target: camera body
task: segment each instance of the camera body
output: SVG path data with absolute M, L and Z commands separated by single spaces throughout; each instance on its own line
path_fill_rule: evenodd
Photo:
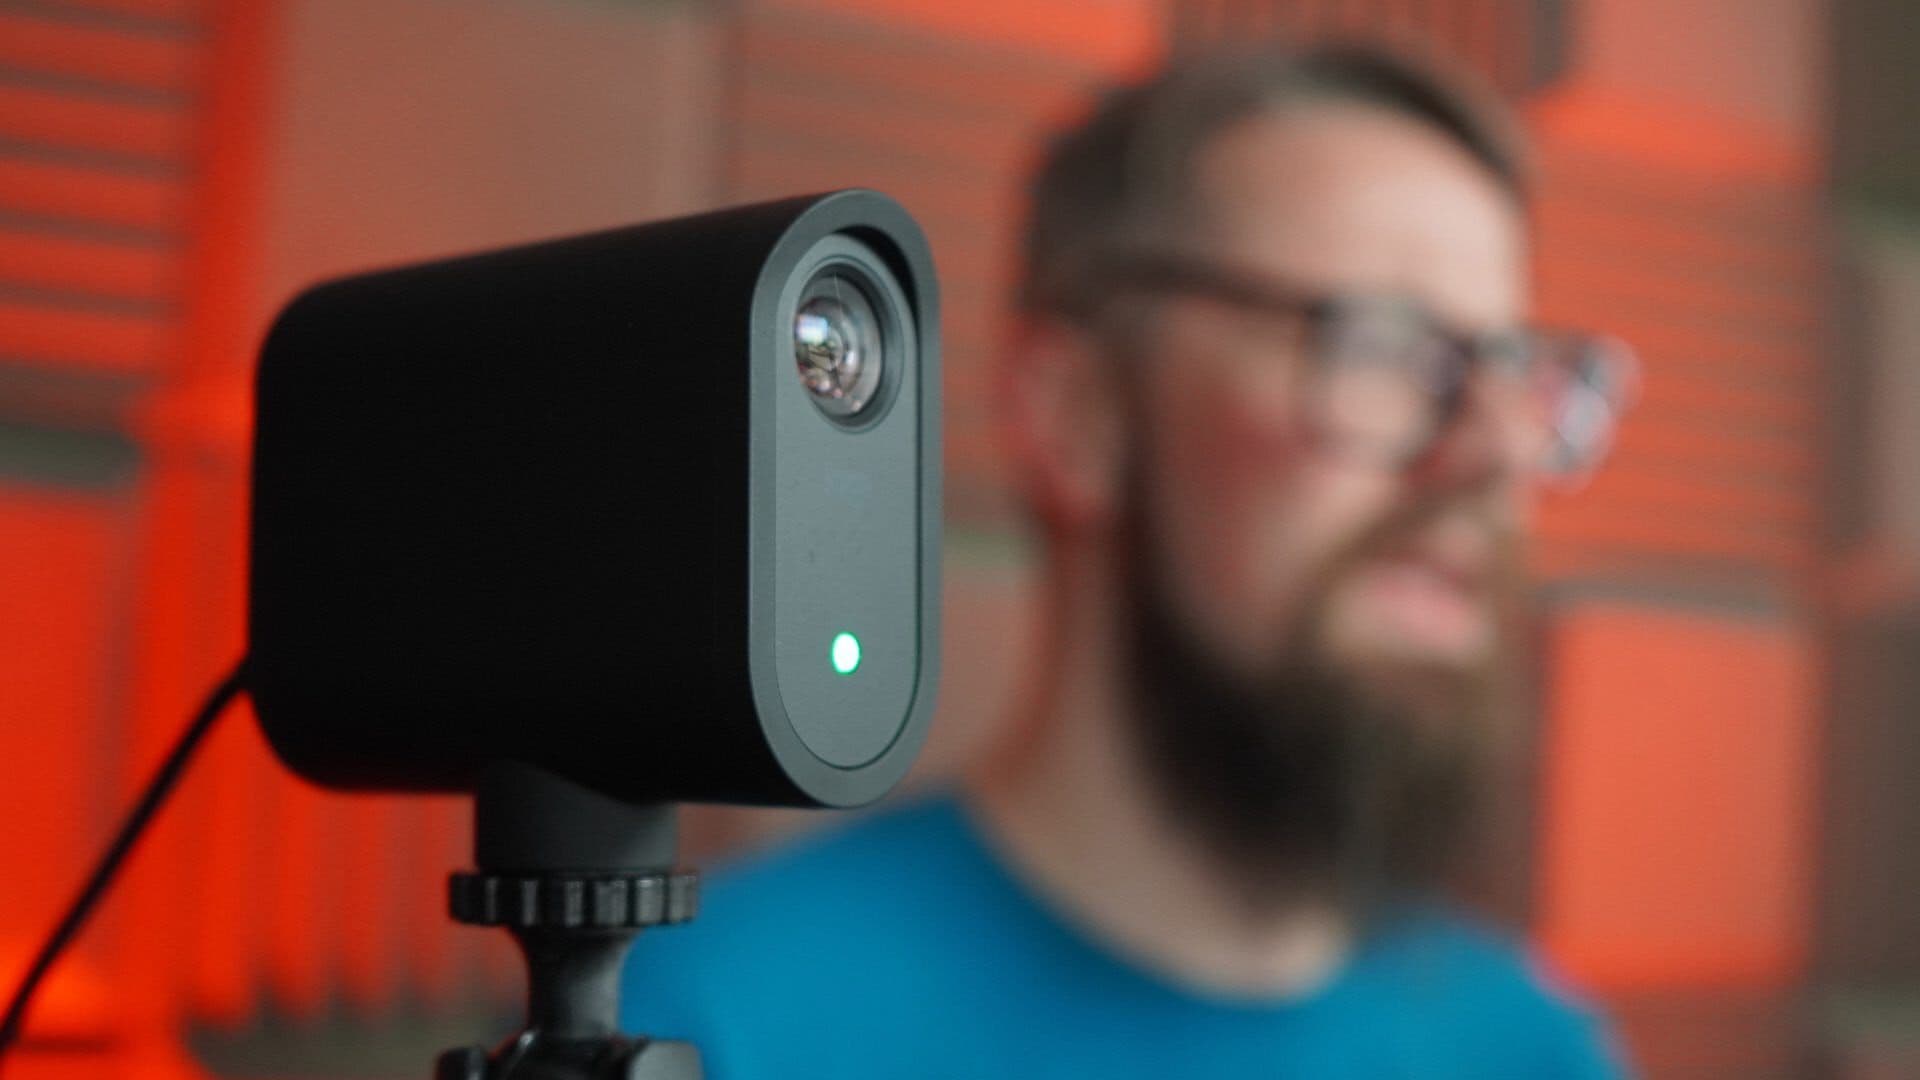
M 294 771 L 329 787 L 469 791 L 490 762 L 524 762 L 623 800 L 850 806 L 874 800 L 904 775 L 926 734 L 937 682 L 940 605 L 940 385 L 937 287 L 926 239 L 907 213 L 884 195 L 858 190 L 752 206 L 349 278 L 306 291 L 279 316 L 263 349 L 258 376 L 252 512 L 249 675 L 259 720 L 277 753 Z

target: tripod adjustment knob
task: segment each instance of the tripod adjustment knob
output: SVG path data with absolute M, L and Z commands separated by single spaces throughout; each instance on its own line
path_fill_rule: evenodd
M 449 877 L 450 916 L 463 924 L 527 929 L 538 928 L 632 929 L 691 921 L 697 909 L 698 877 L 695 873 L 589 874 L 499 874 L 458 871 Z

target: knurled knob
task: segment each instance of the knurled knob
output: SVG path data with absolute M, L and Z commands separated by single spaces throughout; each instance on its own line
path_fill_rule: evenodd
M 610 929 L 638 928 L 689 921 L 697 909 L 698 877 L 695 873 L 605 874 L 531 874 L 525 875 L 455 872 L 449 878 L 449 909 L 454 920 L 471 925 L 522 928 L 577 928 Z

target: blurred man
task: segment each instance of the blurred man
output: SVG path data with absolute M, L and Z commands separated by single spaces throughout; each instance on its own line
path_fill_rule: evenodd
M 1526 327 L 1524 175 L 1504 119 L 1474 98 L 1397 61 L 1351 50 L 1192 61 L 1115 95 L 1049 148 L 1035 179 L 1023 270 L 1023 329 L 1008 358 L 1003 389 L 1024 492 L 1044 540 L 1044 617 L 1036 662 L 1009 737 L 956 794 L 893 809 L 755 863 L 714 884 L 699 923 L 642 940 L 625 984 L 629 1028 L 699 1042 L 713 1077 L 1596 1077 L 1619 1071 L 1593 1018 L 1539 981 L 1521 949 L 1439 899 L 1467 843 L 1497 729 L 1509 588 L 1536 487 L 1590 469 L 1605 446 L 1626 357 L 1594 340 Z

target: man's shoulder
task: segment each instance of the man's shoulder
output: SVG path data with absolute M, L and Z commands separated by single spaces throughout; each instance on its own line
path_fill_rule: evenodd
M 714 873 L 704 885 L 701 918 L 727 922 L 737 930 L 762 920 L 776 920 L 789 930 L 796 917 L 830 921 L 867 912 L 877 905 L 909 904 L 933 884 L 968 870 L 970 844 L 962 810 L 950 795 L 925 796 L 839 823 L 747 857 Z
M 1119 964 L 1076 963 L 1094 954 L 1069 947 L 1070 935 L 1053 935 L 978 839 L 963 808 L 951 797 L 936 796 L 865 816 L 747 859 L 714 877 L 694 923 L 643 935 L 624 982 L 626 1030 L 699 1042 L 715 1075 L 875 1075 L 873 1063 L 918 1060 L 935 1048 L 951 1054 L 954 1029 L 989 1031 L 1012 1046 L 1049 1038 L 1054 1050 L 1111 1018 L 1096 1015 L 1110 1005 L 1136 1020 L 1155 1011 L 1248 1038 L 1241 1051 L 1286 1057 L 1289 1038 L 1344 1056 L 1363 1044 L 1393 1060 L 1476 1062 L 1479 1075 L 1581 1078 L 1618 1076 L 1607 1033 L 1593 1012 L 1547 977 L 1519 938 L 1458 911 L 1435 906 L 1410 907 L 1383 921 L 1328 992 L 1306 1007 L 1206 1009 L 1204 1001 Z M 1091 973 L 1107 981 L 1110 994 L 1088 981 L 1072 981 L 1073 996 L 1062 996 L 1060 979 Z M 1323 1021 L 1309 1037 L 1298 1021 L 1309 1013 Z
M 879 1023 L 924 995 L 923 970 L 953 947 L 952 929 L 945 918 L 979 882 L 963 812 L 951 797 L 922 798 L 860 817 L 746 858 L 703 882 L 699 915 L 689 924 L 646 932 L 635 945 L 621 985 L 623 1027 L 663 1037 L 696 1039 L 717 1062 L 747 1073 L 740 1056 L 778 1046 L 782 1054 L 834 1055 L 835 1018 L 844 1020 L 849 1009 Z
M 1412 995 L 1440 995 L 1510 1007 L 1529 1004 L 1544 1009 L 1580 1009 L 1581 1005 L 1548 970 L 1534 949 L 1517 934 L 1470 912 L 1434 902 L 1408 906 L 1382 922 L 1358 960 L 1364 980 L 1397 987 Z
M 1446 1041 L 1459 1040 L 1458 1052 L 1471 1055 L 1481 1040 L 1498 1040 L 1525 1058 L 1551 1064 L 1553 1071 L 1542 1076 L 1611 1076 L 1619 1073 L 1619 1053 L 1604 1018 L 1517 935 L 1474 915 L 1444 906 L 1426 905 L 1400 912 L 1382 928 L 1356 967 L 1356 981 L 1381 997 L 1400 1000 L 1402 1015 L 1416 1018 Z
M 679 969 L 698 968 L 736 976 L 777 967 L 783 958 L 814 961 L 858 939 L 870 955 L 879 935 L 925 933 L 927 908 L 975 872 L 963 812 L 950 795 L 923 796 L 831 826 L 744 858 L 710 875 L 702 883 L 698 917 L 686 926 L 665 928 L 645 934 L 636 949 L 641 962 Z

